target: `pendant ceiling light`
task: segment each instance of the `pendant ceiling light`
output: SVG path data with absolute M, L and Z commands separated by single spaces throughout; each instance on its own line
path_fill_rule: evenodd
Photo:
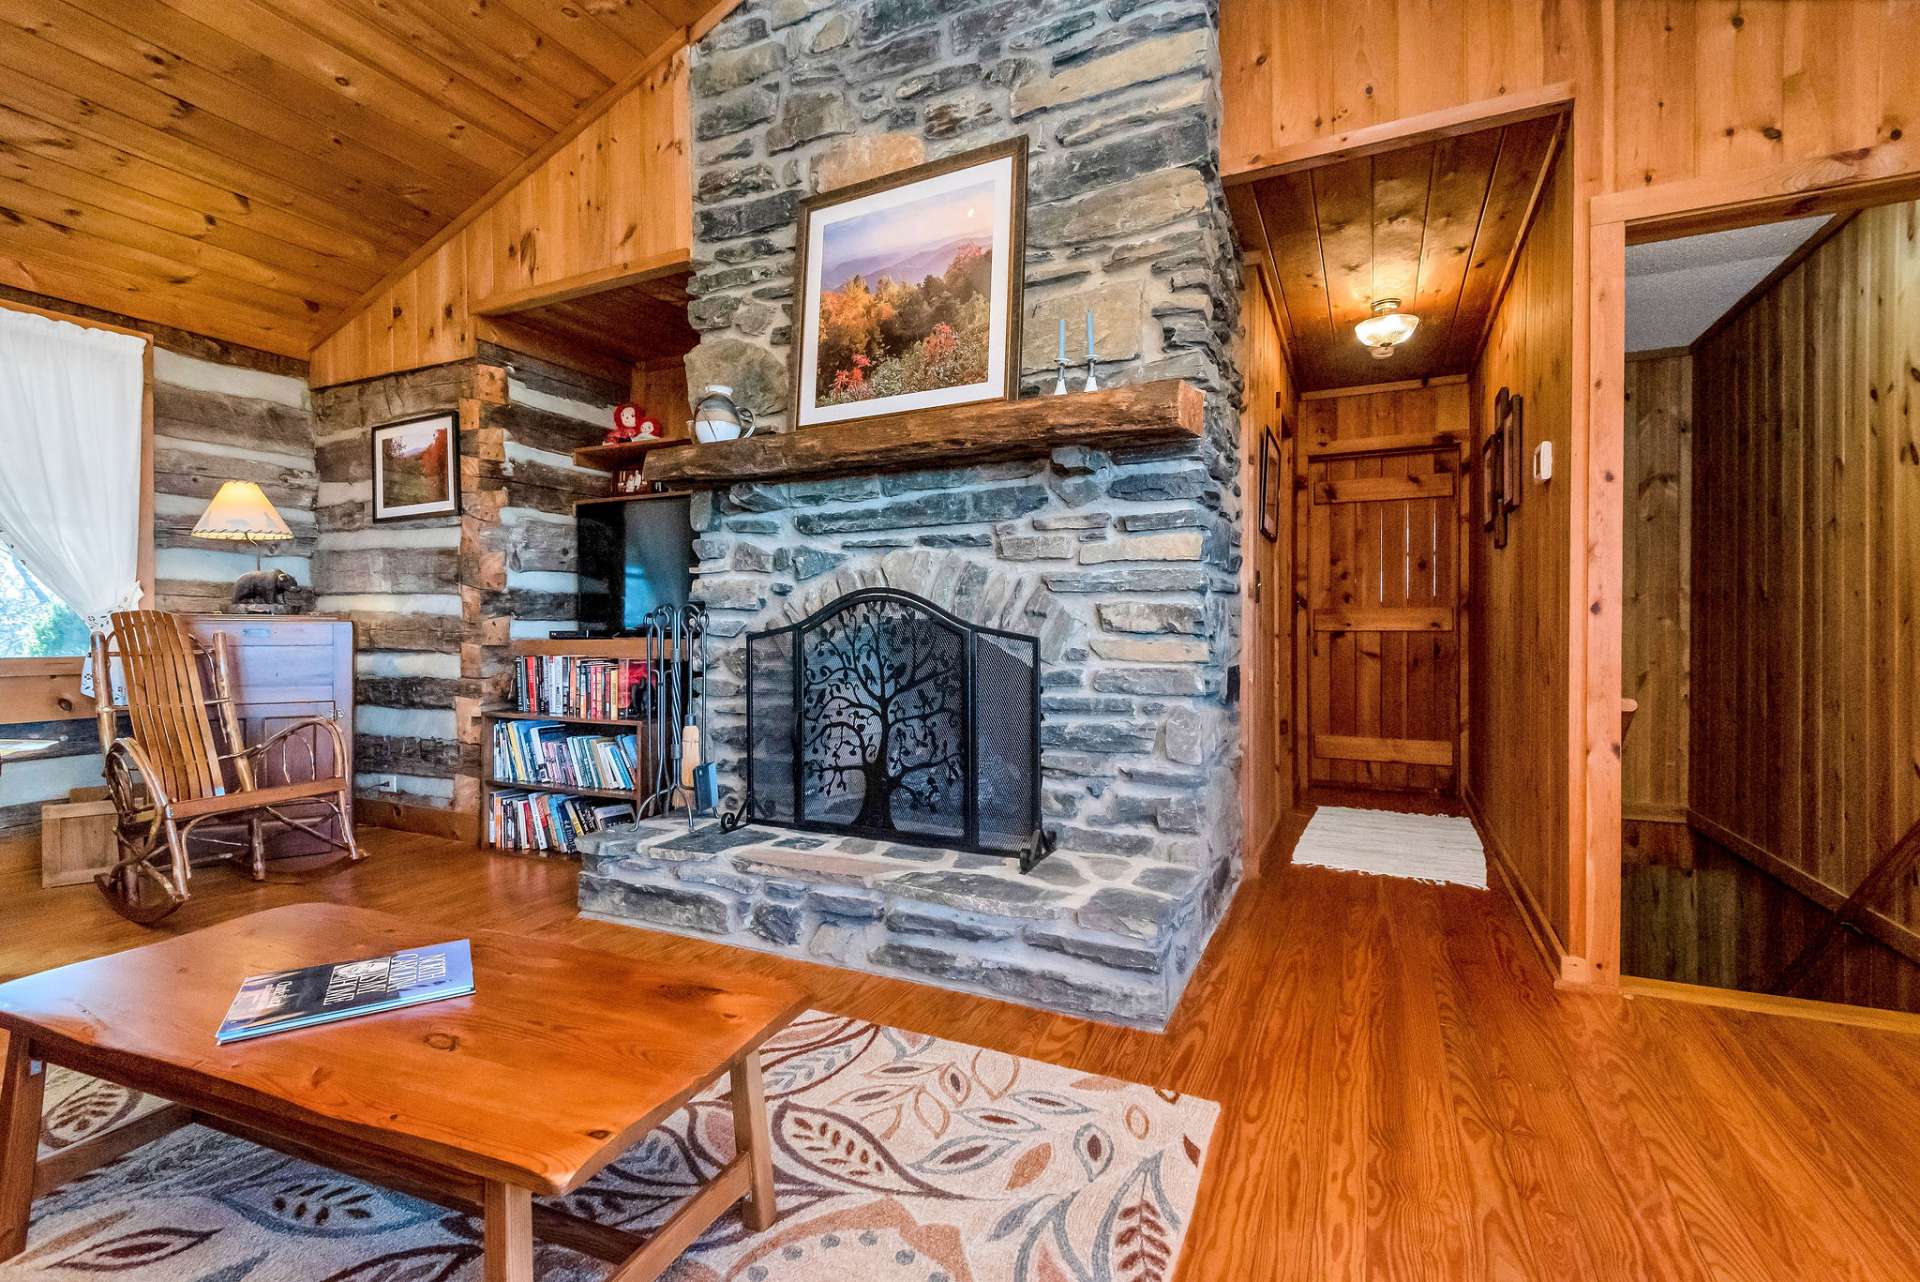
M 1376 359 L 1384 359 L 1392 355 L 1397 346 L 1411 339 L 1419 324 L 1418 317 L 1411 314 L 1399 312 L 1400 300 L 1396 298 L 1381 298 L 1372 303 L 1372 316 L 1356 324 L 1355 331 L 1358 340 L 1369 349 Z

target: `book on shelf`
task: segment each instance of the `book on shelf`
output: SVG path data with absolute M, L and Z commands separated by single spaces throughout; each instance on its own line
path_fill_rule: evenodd
M 635 811 L 632 803 L 530 791 L 502 790 L 491 793 L 487 818 L 488 845 L 501 849 L 575 852 L 579 835 L 635 820 Z
M 638 772 L 638 737 L 636 733 L 606 734 L 582 733 L 559 721 L 496 721 L 492 723 L 491 776 L 502 783 L 580 788 L 616 792 L 632 792 Z
M 596 658 L 565 655 L 522 655 L 514 660 L 513 705 L 515 712 L 604 720 L 635 719 L 645 715 L 653 672 L 645 660 Z
M 270 972 L 245 978 L 215 1037 L 222 1044 L 473 993 L 474 985 L 469 940 L 458 940 L 374 957 Z

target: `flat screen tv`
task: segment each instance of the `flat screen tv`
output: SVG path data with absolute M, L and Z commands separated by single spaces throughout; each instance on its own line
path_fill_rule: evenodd
M 669 494 L 586 502 L 576 505 L 579 590 L 578 623 L 583 630 L 599 634 L 631 633 L 641 628 L 648 613 L 661 604 L 683 605 L 689 599 L 693 550 L 688 494 Z

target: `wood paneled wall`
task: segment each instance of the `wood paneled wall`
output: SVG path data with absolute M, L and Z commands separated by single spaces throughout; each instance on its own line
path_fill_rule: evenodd
M 1867 209 L 1694 351 L 1693 682 L 1691 805 L 1699 815 L 1840 893 L 1856 887 L 1877 855 L 1920 815 L 1920 396 L 1920 203 Z M 1920 926 L 1920 897 L 1908 879 L 1888 907 L 1896 922 Z
M 1602 100 L 1603 134 L 1587 140 L 1601 152 L 1604 186 L 1611 190 L 1735 172 L 1897 139 L 1920 123 L 1920 4 L 1901 0 L 1434 0 L 1419 4 L 1355 3 L 1350 0 L 1223 0 L 1223 173 L 1229 176 L 1270 166 L 1294 148 L 1396 120 L 1565 82 Z
M 1692 462 L 1692 372 L 1690 355 L 1685 352 L 1630 358 L 1626 366 L 1625 515 L 1623 645 L 1624 694 L 1639 705 L 1622 745 L 1622 809 L 1631 818 L 1684 822 L 1688 791 Z
M 489 324 L 470 309 L 491 296 L 611 268 L 683 261 L 690 255 L 691 229 L 687 56 L 683 49 L 663 63 L 565 146 L 444 242 L 435 244 L 402 274 L 384 285 L 312 352 L 312 382 L 324 386 L 473 356 L 477 340 L 494 336 Z
M 1519 883 L 1530 910 L 1550 927 L 1561 947 L 1567 944 L 1571 870 L 1568 855 L 1570 715 L 1569 545 L 1575 476 L 1571 475 L 1575 290 L 1572 167 L 1564 157 L 1555 164 L 1473 378 L 1476 449 L 1491 425 L 1493 399 L 1502 386 L 1523 397 L 1526 449 L 1551 440 L 1556 460 L 1554 480 L 1523 482 L 1521 506 L 1510 515 L 1508 545 L 1498 550 L 1477 527 L 1469 541 L 1469 747 L 1465 792 L 1492 850 Z
M 1822 927 L 1832 903 L 1818 901 L 1684 824 L 1630 820 L 1625 825 L 1622 909 L 1622 974 L 1754 992 L 1766 992 Z M 1914 936 L 1874 922 L 1866 932 L 1844 931 L 1793 996 L 1912 1012 L 1920 1011 L 1920 969 Z
M 1457 529 L 1467 497 L 1459 476 L 1460 444 L 1468 437 L 1472 392 L 1464 377 L 1451 376 L 1416 384 L 1388 384 L 1306 396 L 1301 401 L 1301 448 L 1296 463 L 1294 584 L 1296 673 L 1295 722 L 1312 751 L 1297 752 L 1296 788 L 1374 788 L 1452 795 L 1457 789 L 1456 751 L 1443 761 L 1431 755 L 1432 745 L 1458 741 L 1463 730 L 1461 634 L 1470 630 L 1459 609 L 1465 577 Z M 1436 508 L 1450 518 L 1438 530 L 1429 525 L 1435 511 L 1419 513 L 1416 525 L 1442 536 L 1418 588 L 1409 594 L 1395 571 L 1393 592 L 1381 592 L 1394 605 L 1422 605 L 1446 618 L 1445 629 L 1412 631 L 1330 626 L 1325 609 L 1351 594 L 1363 607 L 1369 594 L 1343 582 L 1364 562 L 1402 565 L 1402 535 L 1412 535 L 1404 508 Z M 1389 473 L 1433 482 L 1445 497 L 1386 503 L 1368 520 L 1367 505 L 1329 502 L 1350 481 L 1379 483 Z M 1329 738 L 1371 740 L 1370 759 L 1328 757 Z M 1440 588 L 1440 597 L 1420 595 L 1430 582 Z M 1365 608 L 1354 612 L 1353 623 L 1367 622 Z
M 1297 445 L 1297 401 L 1274 302 L 1258 270 L 1245 273 L 1241 314 L 1243 323 L 1239 359 L 1245 386 L 1241 419 L 1243 606 L 1240 616 L 1246 751 L 1242 762 L 1245 845 L 1252 868 L 1293 806 L 1292 718 L 1292 603 L 1290 561 L 1293 538 L 1291 457 Z M 1279 445 L 1275 482 L 1279 491 L 1278 537 L 1269 541 L 1261 531 L 1261 442 L 1268 431 Z

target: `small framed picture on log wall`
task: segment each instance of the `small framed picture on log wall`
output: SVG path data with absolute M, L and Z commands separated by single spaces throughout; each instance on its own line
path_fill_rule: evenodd
M 372 434 L 372 520 L 379 521 L 420 518 L 437 515 L 457 515 L 460 510 L 458 414 L 447 412 L 375 427 Z

